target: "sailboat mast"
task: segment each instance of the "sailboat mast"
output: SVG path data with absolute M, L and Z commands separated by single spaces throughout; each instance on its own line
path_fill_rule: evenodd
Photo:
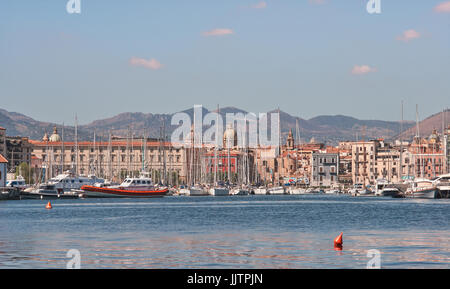
M 279 135 L 278 152 L 280 160 L 278 164 L 278 170 L 277 185 L 278 187 L 280 183 L 281 167 L 281 147 L 281 131 L 280 114 L 280 109 L 278 106 L 278 127 Z
M 399 160 L 399 164 L 400 168 L 399 169 L 399 181 L 401 181 L 403 176 L 403 135 L 402 137 L 403 131 L 403 123 L 404 119 L 403 110 L 403 99 L 401 102 L 401 113 L 400 132 L 400 149 Z
M 420 171 L 420 176 L 423 177 L 423 164 L 421 148 L 420 130 L 419 125 L 419 119 L 418 104 L 416 104 L 416 135 L 418 143 L 418 149 L 417 149 L 419 160 L 419 164 L 418 168 Z
M 62 128 L 62 132 L 61 145 L 62 143 L 61 152 L 61 175 L 64 171 L 64 160 L 65 156 L 64 143 L 64 121 L 63 123 Z
M 77 115 L 75 115 L 75 152 L 76 150 L 75 159 L 75 170 L 77 177 L 79 174 L 79 166 L 78 161 L 79 157 L 78 142 L 78 124 Z
M 219 130 L 218 124 L 219 122 L 219 115 L 220 111 L 219 108 L 219 104 L 217 107 L 217 112 L 216 121 L 215 126 L 216 124 L 216 132 L 215 137 L 216 143 L 215 141 L 214 158 L 214 186 L 218 185 L 217 184 L 217 152 L 218 148 Z

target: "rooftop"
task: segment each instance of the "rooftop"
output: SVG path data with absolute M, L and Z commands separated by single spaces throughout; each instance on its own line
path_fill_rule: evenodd
M 0 163 L 7 163 L 9 162 L 5 159 L 7 158 L 4 158 L 0 153 Z

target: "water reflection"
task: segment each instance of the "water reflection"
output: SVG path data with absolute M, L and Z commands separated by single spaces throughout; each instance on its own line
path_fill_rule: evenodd
M 81 253 L 81 268 L 365 268 L 368 261 L 367 250 L 376 249 L 381 252 L 381 267 L 386 268 L 450 268 L 450 234 L 448 220 L 448 202 L 422 202 L 384 199 L 368 200 L 330 197 L 321 199 L 293 197 L 289 198 L 234 199 L 217 201 L 213 198 L 199 199 L 180 198 L 154 201 L 132 200 L 111 201 L 83 200 L 63 201 L 54 205 L 55 209 L 50 213 L 43 210 L 40 203 L 23 201 L 7 203 L 0 213 L 0 268 L 65 268 L 67 260 L 66 254 L 69 249 L 78 249 Z M 344 231 L 344 244 L 342 250 L 335 250 L 333 240 L 340 231 Z M 397 219 L 393 216 L 407 216 L 409 218 Z

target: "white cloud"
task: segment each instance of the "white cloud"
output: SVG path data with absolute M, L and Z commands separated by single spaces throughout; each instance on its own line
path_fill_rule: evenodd
M 264 1 L 262 1 L 258 3 L 251 6 L 252 8 L 257 9 L 263 9 L 267 7 L 267 3 Z
M 418 32 L 412 29 L 404 31 L 402 35 L 397 37 L 397 41 L 398 40 L 402 41 L 407 42 L 411 40 L 416 39 L 421 37 L 421 34 Z
M 155 59 L 151 58 L 153 59 L 148 60 L 141 58 L 133 57 L 129 60 L 129 64 L 133 66 L 142 66 L 149 69 L 157 70 L 162 68 L 163 66 L 162 64 Z
M 202 34 L 205 36 L 220 36 L 232 34 L 234 33 L 232 29 L 218 28 L 219 29 L 214 29 L 210 31 L 203 32 Z
M 351 73 L 354 75 L 362 75 L 377 71 L 376 68 L 373 68 L 367 65 L 355 65 L 352 70 Z
M 450 1 L 446 1 L 448 2 L 443 2 L 434 7 L 434 11 L 438 13 L 450 13 Z

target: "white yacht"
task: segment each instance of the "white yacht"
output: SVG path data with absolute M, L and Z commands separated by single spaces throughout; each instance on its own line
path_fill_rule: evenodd
M 439 190 L 437 187 L 436 183 L 435 183 L 431 180 L 426 179 L 422 178 L 417 178 L 419 179 L 415 179 L 411 184 L 411 186 L 406 192 L 406 197 L 415 198 L 435 199 L 440 197 Z
M 209 194 L 213 196 L 229 196 L 230 194 L 230 190 L 228 188 L 224 187 L 214 187 L 209 190 Z
M 266 195 L 267 193 L 267 188 L 265 187 L 259 187 L 254 189 L 254 194 L 257 195 Z
M 281 186 L 277 186 L 279 187 L 274 187 L 267 189 L 267 194 L 274 195 L 280 195 L 285 194 L 285 188 Z
M 306 189 L 302 188 L 298 188 L 294 187 L 288 189 L 288 193 L 293 195 L 304 194 L 306 193 Z
M 384 187 L 378 195 L 386 197 L 391 197 L 395 198 L 401 196 L 401 193 L 399 189 L 394 187 Z
M 375 185 L 375 195 L 378 196 L 382 196 L 382 193 L 383 189 L 390 183 L 385 179 L 377 179 Z
M 450 174 L 446 174 L 444 175 L 438 176 L 437 178 L 433 180 L 433 182 L 437 187 L 438 188 L 441 195 L 441 197 L 450 198 Z
M 192 187 L 188 187 L 180 189 L 179 193 L 180 195 L 193 196 L 208 196 L 209 194 L 209 192 L 202 187 L 200 186 L 190 186 Z
M 249 195 L 249 191 L 248 189 L 243 187 L 241 188 L 237 187 L 237 188 L 232 189 L 230 194 L 233 195 Z
M 47 185 L 53 185 L 58 192 L 58 193 L 62 193 L 67 192 L 74 190 L 79 190 L 82 186 L 86 185 L 90 185 L 92 186 L 100 184 L 105 182 L 105 180 L 97 177 L 93 175 L 85 176 L 75 176 L 71 174 L 60 174 L 55 177 L 50 179 L 47 183 Z
M 340 192 L 340 190 L 338 189 L 330 189 L 326 191 L 325 190 L 325 194 L 339 194 Z
M 62 195 L 78 195 L 80 192 L 80 188 L 85 185 L 95 186 L 104 183 L 105 179 L 98 178 L 92 175 L 88 176 L 75 176 L 69 173 L 61 174 L 53 178 L 49 179 L 47 183 L 39 184 L 32 188 L 28 188 L 25 192 L 32 194 L 43 194 L 47 196 L 53 195 L 57 195 L 58 197 Z
M 13 188 L 18 188 L 19 190 L 23 190 L 28 188 L 29 187 L 26 183 L 25 179 L 21 176 L 20 175 L 13 179 L 7 180 L 6 185 L 6 187 Z

